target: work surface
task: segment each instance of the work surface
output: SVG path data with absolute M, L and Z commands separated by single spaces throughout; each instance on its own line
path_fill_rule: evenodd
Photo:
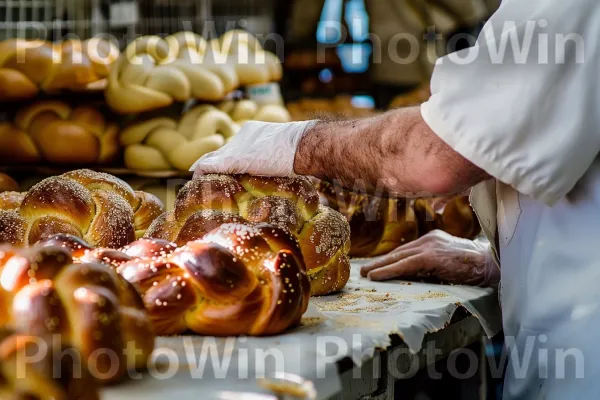
M 303 393 L 300 398 L 329 399 L 341 390 L 337 364 L 348 357 L 358 366 L 372 358 L 377 349 L 386 349 L 391 343 L 390 335 L 398 334 L 412 353 L 420 351 L 425 333 L 438 331 L 447 326 L 457 308 L 462 306 L 479 319 L 487 335 L 493 335 L 502 328 L 496 293 L 491 289 L 394 281 L 378 283 L 360 277 L 359 272 L 362 261 L 353 261 L 351 279 L 342 293 L 330 296 L 312 299 L 309 311 L 305 314 L 301 326 L 282 335 L 263 338 L 220 338 L 193 336 L 163 337 L 158 339 L 153 362 L 147 372 L 115 387 L 105 389 L 103 399 L 165 399 L 165 395 L 174 399 L 275 399 L 269 394 L 276 385 L 276 391 Z

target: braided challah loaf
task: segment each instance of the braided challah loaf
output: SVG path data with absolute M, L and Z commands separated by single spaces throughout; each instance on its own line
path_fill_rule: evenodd
M 130 369 L 147 366 L 147 360 L 154 347 L 154 339 L 148 318 L 143 308 L 143 303 L 133 287 L 113 270 L 101 264 L 74 264 L 69 250 L 58 247 L 34 247 L 23 249 L 6 246 L 0 249 L 0 301 L 3 311 L 0 315 L 0 325 L 28 334 L 39 336 L 48 335 L 60 335 L 61 339 L 75 348 L 92 374 L 101 381 L 113 381 L 119 379 Z
M 0 329 L 0 398 L 7 400 L 11 399 L 18 400 L 98 400 L 99 396 L 96 382 L 81 362 L 73 357 L 63 355 L 72 354 L 73 348 L 61 342 L 56 342 L 50 337 L 42 337 L 15 333 L 6 329 Z
M 146 233 L 146 237 L 164 239 L 182 246 L 189 241 L 199 239 L 213 229 L 225 223 L 249 222 L 253 223 L 266 222 L 290 231 L 298 240 L 305 261 L 313 295 L 321 295 L 337 291 L 343 288 L 349 278 L 349 260 L 347 256 L 350 245 L 350 231 L 347 223 L 341 214 L 327 207 L 320 205 L 317 191 L 308 179 L 300 177 L 292 178 L 273 178 L 250 176 L 206 175 L 191 181 L 179 192 L 175 204 L 175 209 L 164 214 L 155 220 Z
M 229 30 L 221 38 L 210 41 L 211 48 L 214 52 L 226 57 L 227 63 L 235 66 L 239 79 L 240 84 L 243 86 L 255 85 L 282 80 L 283 70 L 280 59 L 274 54 L 264 50 L 257 38 L 248 32 L 241 30 Z
M 221 103 L 218 107 L 229 115 L 237 124 L 241 125 L 250 120 L 267 122 L 280 123 L 291 122 L 291 116 L 285 107 L 280 105 L 274 104 L 260 105 L 251 100 L 242 100 L 236 101 L 232 100 Z
M 223 65 L 221 69 L 202 54 L 198 53 L 202 46 L 194 43 L 196 35 L 184 33 L 164 39 L 156 36 L 145 36 L 137 39 L 129 44 L 111 72 L 106 93 L 106 100 L 113 109 L 121 113 L 137 113 L 165 107 L 175 102 L 182 102 L 193 98 L 208 101 L 221 101 L 226 94 L 237 86 L 237 77 L 231 67 Z
M 193 164 L 203 155 L 216 150 L 223 146 L 228 138 L 236 134 L 239 128 L 227 114 L 210 105 L 201 105 L 193 108 L 185 113 L 179 122 L 167 117 L 160 117 L 133 124 L 123 131 L 120 137 L 121 144 L 125 147 L 125 164 L 128 168 L 136 170 L 155 170 L 162 171 L 176 169 L 182 171 L 188 171 Z
M 7 210 L 0 210 L 0 242 L 7 242 L 17 245 L 29 245 L 54 234 L 66 233 L 81 237 L 95 246 L 111 247 L 115 248 L 123 246 L 142 236 L 149 225 L 163 210 L 162 204 L 155 196 L 142 192 L 135 192 L 123 181 L 113 176 L 88 170 L 75 170 L 62 175 L 45 179 L 31 188 L 24 196 L 20 204 L 16 209 L 7 201 Z
M 118 251 L 109 249 L 93 249 L 76 238 L 62 235 L 47 240 L 44 245 L 58 245 L 72 250 L 75 258 L 82 262 L 102 262 L 115 268 L 122 276 L 133 284 L 142 296 L 156 335 L 178 334 L 190 330 L 200 334 L 221 336 L 234 335 L 267 335 L 278 334 L 299 323 L 302 315 L 306 311 L 310 294 L 310 287 L 301 253 L 295 238 L 286 231 L 269 224 L 225 224 L 208 233 L 202 240 L 190 242 L 177 250 L 174 243 L 153 239 L 141 239 Z
M 101 164 L 113 161 L 119 152 L 118 137 L 118 124 L 107 121 L 101 113 L 93 107 L 83 106 L 72 108 L 68 105 L 59 101 L 43 101 L 28 106 L 18 111 L 13 123 L 0 123 L 0 157 L 4 163 L 23 163 L 45 161 L 57 164 Z
M 30 41 L 19 39 L 11 39 L 0 42 L 0 101 L 8 101 L 32 98 L 40 92 L 55 92 L 63 90 L 103 90 L 106 83 L 106 77 L 119 53 L 118 48 L 110 42 L 102 39 L 91 39 L 83 42 L 71 40 L 60 43 L 52 43 L 38 40 Z
M 406 200 L 382 198 L 359 194 L 343 190 L 322 180 L 317 186 L 321 199 L 321 203 L 333 208 L 346 217 L 350 225 L 351 239 L 351 246 L 349 254 L 352 257 L 370 257 L 388 253 L 400 245 L 417 239 L 419 232 L 414 210 Z
M 436 212 L 430 199 L 418 199 L 414 200 L 390 198 L 382 198 L 348 191 L 321 180 L 317 185 L 321 199 L 321 203 L 333 208 L 345 216 L 350 225 L 351 235 L 351 248 L 349 253 L 350 257 L 373 257 L 385 254 L 398 247 L 414 240 L 435 229 L 440 229 L 459 237 L 474 239 L 480 231 L 480 226 L 466 196 L 456 196 L 449 201 L 442 212 Z

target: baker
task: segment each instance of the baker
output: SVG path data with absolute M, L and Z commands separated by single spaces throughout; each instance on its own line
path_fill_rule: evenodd
M 600 352 L 597 341 L 600 336 L 600 257 L 598 252 L 600 233 L 600 100 L 597 75 L 600 70 L 600 8 L 595 0 L 543 0 L 531 1 L 505 0 L 488 22 L 473 48 L 440 58 L 433 73 L 430 100 L 420 107 L 395 110 L 369 119 L 346 121 L 313 121 L 284 124 L 248 123 L 227 146 L 200 159 L 195 166 L 196 173 L 245 173 L 276 176 L 307 175 L 337 181 L 352 189 L 357 180 L 374 191 L 383 190 L 399 195 L 423 194 L 446 195 L 472 188 L 472 203 L 491 246 L 462 249 L 451 245 L 449 237 L 422 240 L 439 243 L 426 262 L 418 260 L 424 246 L 403 247 L 364 268 L 362 273 L 376 280 L 404 276 L 406 269 L 425 270 L 437 262 L 440 270 L 451 270 L 458 259 L 470 258 L 474 264 L 473 273 L 485 277 L 490 268 L 501 267 L 500 292 L 506 341 L 511 346 L 505 388 L 506 399 L 533 399 L 599 398 L 600 392 Z M 454 247 L 453 257 L 437 258 Z M 502 52 L 502 40 L 508 44 Z

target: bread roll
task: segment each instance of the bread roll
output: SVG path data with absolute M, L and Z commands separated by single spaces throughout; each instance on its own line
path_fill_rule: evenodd
M 170 118 L 159 117 L 149 120 L 132 124 L 123 131 L 120 137 L 121 144 L 125 147 L 125 165 L 129 168 L 135 170 L 155 170 L 162 171 L 175 169 L 182 171 L 188 171 L 194 163 L 203 155 L 218 149 L 224 145 L 226 140 L 236 134 L 239 128 L 227 114 L 210 105 L 201 105 L 193 108 L 185 113 L 178 122 Z
M 190 331 L 204 335 L 228 336 L 235 335 L 252 335 L 257 336 L 278 334 L 298 324 L 308 305 L 310 289 L 302 254 L 294 237 L 286 231 L 269 224 L 225 224 L 206 234 L 202 240 L 189 242 L 179 249 L 175 249 L 175 244 L 155 239 L 142 239 L 118 251 L 107 249 L 93 249 L 74 238 L 63 236 L 52 238 L 45 244 L 60 245 L 73 251 L 80 261 L 100 261 L 116 269 L 123 277 L 131 282 L 142 296 L 155 333 L 159 335 L 170 335 Z
M 133 191 L 129 185 L 114 176 L 89 170 L 75 170 L 62 175 L 48 178 L 33 186 L 23 197 L 17 209 L 13 203 L 18 199 L 16 195 L 4 199 L 0 198 L 0 206 L 4 206 L 0 213 L 0 242 L 7 242 L 17 245 L 33 245 L 38 241 L 59 233 L 65 233 L 83 238 L 94 246 L 111 247 L 121 247 L 135 240 L 136 236 L 142 236 L 152 221 L 163 212 L 162 203 L 154 196 L 146 193 Z
M 120 379 L 129 369 L 145 367 L 154 346 L 154 336 L 140 298 L 132 286 L 114 271 L 101 264 L 75 264 L 68 249 L 57 247 L 36 247 L 22 249 L 6 246 L 0 249 L 0 276 L 3 283 L 0 289 L 0 301 L 5 312 L 0 313 L 0 326 L 9 327 L 25 334 L 37 336 L 56 335 L 72 344 L 92 375 L 101 381 L 110 382 Z
M 89 90 L 103 90 L 106 83 L 106 78 L 119 53 L 118 48 L 110 42 L 102 39 L 92 39 L 83 42 L 74 40 L 56 43 L 37 40 L 9 39 L 0 43 L 0 101 L 12 101 L 33 98 L 41 91 L 51 93 L 64 90 L 84 91 Z
M 199 239 L 212 230 L 225 223 L 269 223 L 289 231 L 297 238 L 305 261 L 313 295 L 321 295 L 341 290 L 349 279 L 349 261 L 347 256 L 350 246 L 350 231 L 347 223 L 341 214 L 319 204 L 318 194 L 313 185 L 306 178 L 273 178 L 248 176 L 206 175 L 189 182 L 178 194 L 174 210 L 164 214 L 153 223 L 146 233 L 146 237 L 164 239 L 182 246 L 189 241 Z
M 114 161 L 119 152 L 118 137 L 118 124 L 107 121 L 102 114 L 93 107 L 83 106 L 72 108 L 65 103 L 58 101 L 42 101 L 25 107 L 19 110 L 12 124 L 6 123 L 0 124 L 0 158 L 6 163 L 32 163 L 44 161 L 55 164 L 71 165 L 94 164 L 104 164 Z

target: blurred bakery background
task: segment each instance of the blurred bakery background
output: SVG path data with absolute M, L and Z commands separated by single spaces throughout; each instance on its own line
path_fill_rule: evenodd
M 44 177 L 85 166 L 121 177 L 135 188 L 153 192 L 171 208 L 177 191 L 192 174 L 188 171 L 195 159 L 224 145 L 246 120 L 285 121 L 319 118 L 367 117 L 391 108 L 420 104 L 429 97 L 429 78 L 436 58 L 456 49 L 470 45 L 468 34 L 475 34 L 498 6 L 497 0 L 137 0 L 0 0 L 0 171 L 9 175 L 25 190 Z M 211 52 L 210 48 L 225 58 L 221 64 Z M 171 55 L 174 43 L 179 50 Z

